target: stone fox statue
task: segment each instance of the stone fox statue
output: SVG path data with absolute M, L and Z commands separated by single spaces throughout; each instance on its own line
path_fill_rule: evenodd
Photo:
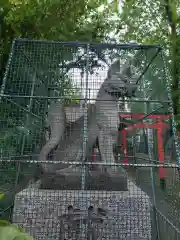
M 120 60 L 116 60 L 110 67 L 107 74 L 107 77 L 99 90 L 93 110 L 89 108 L 88 111 L 88 126 L 87 137 L 88 137 L 85 155 L 87 158 L 92 151 L 92 147 L 98 138 L 100 152 L 102 161 L 108 163 L 114 163 L 115 161 L 113 153 L 113 147 L 114 139 L 116 139 L 119 125 L 120 124 L 118 104 L 118 99 L 121 97 L 130 97 L 134 96 L 137 86 L 136 81 L 137 83 L 138 76 L 132 73 L 130 67 L 130 62 L 120 66 Z M 51 105 L 48 116 L 51 130 L 51 135 L 50 139 L 42 149 L 39 155 L 39 159 L 40 161 L 48 159 L 48 155 L 54 148 L 58 146 L 54 157 L 52 158 L 58 161 L 70 162 L 82 159 L 83 149 L 82 150 L 83 142 L 83 116 L 74 123 L 72 135 L 65 134 L 66 129 L 65 124 L 66 118 L 64 108 L 61 103 L 56 103 Z M 47 165 L 43 165 L 45 171 L 50 172 L 58 173 L 59 170 L 65 168 L 64 164 L 49 164 Z M 112 169 L 110 166 L 108 169 L 109 174 L 112 174 Z M 63 139 L 65 135 L 67 139 Z
M 109 162 L 113 164 L 115 160 L 113 152 L 113 144 L 115 140 L 116 142 L 119 125 L 120 124 L 118 104 L 118 99 L 121 97 L 132 97 L 135 93 L 137 86 L 136 84 L 130 83 L 130 69 L 123 68 L 123 66 L 121 70 L 120 61 L 116 60 L 111 66 L 108 72 L 107 77 L 103 83 L 98 93 L 95 105 L 96 107 L 96 125 L 98 126 L 98 130 L 97 134 L 98 134 L 99 145 L 101 156 L 102 161 L 107 163 Z M 113 168 L 108 168 L 109 174 Z

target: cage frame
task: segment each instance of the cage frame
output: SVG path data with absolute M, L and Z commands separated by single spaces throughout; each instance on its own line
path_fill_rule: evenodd
M 145 49 L 156 48 L 157 50 L 157 54 L 162 54 L 162 58 L 164 62 L 164 66 L 166 74 L 166 81 L 167 81 L 168 77 L 167 76 L 168 75 L 163 54 L 163 49 L 161 46 L 157 45 L 146 45 L 130 43 L 131 44 L 98 44 L 78 42 L 60 42 L 62 43 L 52 41 L 40 40 L 32 40 L 35 42 L 42 43 L 40 42 L 45 43 L 61 44 L 64 46 L 86 46 L 87 53 L 90 45 L 95 47 L 104 48 L 110 48 L 131 49 L 138 50 L 142 49 L 147 50 Z M 0 94 L 0 102 L 2 98 L 10 99 L 11 100 L 12 95 L 6 94 L 4 92 L 6 85 L 7 75 L 11 61 L 13 50 L 13 48 L 16 43 L 16 41 L 30 41 L 27 39 L 19 39 L 19 38 L 14 40 L 12 47 L 12 49 L 7 65 L 6 70 L 1 87 Z M 158 164 L 149 164 L 152 168 L 155 167 L 160 167 L 160 178 L 164 178 L 164 174 L 163 169 L 166 167 L 172 166 L 172 164 L 164 164 L 163 160 L 163 156 L 162 153 L 159 157 L 160 163 Z M 33 96 L 33 92 L 31 96 L 17 95 L 13 95 L 14 98 L 26 98 L 30 99 L 30 103 L 31 102 L 33 98 L 42 98 L 42 96 Z M 160 121 L 159 123 L 150 126 L 153 127 L 159 130 L 158 136 L 160 140 L 161 139 L 160 135 L 162 131 L 163 127 L 163 125 Z M 180 154 L 178 150 L 179 147 L 176 143 L 177 163 L 174 167 L 180 168 Z M 165 102 L 171 104 L 172 104 L 170 89 L 170 88 L 167 82 L 166 82 L 169 96 L 167 97 L 170 99 Z M 173 114 L 172 115 L 173 133 L 176 139 L 176 126 Z M 87 99 L 88 94 L 86 94 L 85 98 L 82 99 L 85 101 L 85 113 L 87 110 Z M 117 166 L 124 166 L 126 165 L 131 166 L 125 159 L 124 163 L 117 164 Z M 147 124 L 138 124 L 137 122 L 137 126 L 142 128 L 147 127 Z M 87 129 L 87 118 L 84 122 L 84 129 L 85 133 Z M 137 100 L 137 102 L 142 102 L 140 101 L 147 102 L 155 102 L 157 101 L 149 100 Z M 151 114 L 151 117 L 145 116 L 145 115 L 137 120 L 141 121 L 145 118 L 143 117 L 150 118 L 154 115 Z M 59 97 L 44 97 L 44 99 L 59 99 Z M 31 108 L 30 106 L 29 108 L 26 112 L 30 114 Z M 143 164 L 134 164 L 136 165 L 132 165 L 133 166 L 143 166 Z M 150 61 L 150 65 L 156 56 L 154 56 Z M 156 206 L 155 202 L 155 198 L 153 201 L 154 207 Z M 7 159 L 3 159 L 0 161 L 7 161 Z M 70 163 L 73 165 L 77 164 L 75 161 L 74 163 Z M 86 146 L 86 140 L 83 142 L 85 142 L 84 149 Z M 71 98 L 71 100 L 76 100 L 76 98 Z M 121 134 L 126 134 L 124 130 Z M 86 66 L 88 69 L 88 58 L 87 61 L 87 66 Z M 83 178 L 84 178 L 82 173 L 82 182 L 83 183 Z M 83 184 L 82 184 L 82 191 L 84 189 Z M 12 159 L 8 160 L 11 161 L 15 161 Z M 152 181 L 152 188 L 154 183 Z M 95 161 L 94 163 L 90 163 L 92 164 L 96 164 Z M 86 166 L 89 163 L 85 163 Z M 142 77 L 145 72 L 144 72 L 141 77 Z M 88 81 L 88 76 L 86 80 Z M 32 88 L 32 93 L 33 91 L 33 86 Z M 138 81 L 140 80 L 139 78 Z M 159 149 L 161 148 L 160 146 Z

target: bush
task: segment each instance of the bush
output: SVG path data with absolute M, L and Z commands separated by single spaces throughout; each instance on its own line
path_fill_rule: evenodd
M 33 240 L 33 238 L 24 232 L 24 230 L 18 226 L 13 224 L 8 223 L 7 221 L 1 220 L 0 221 L 0 239 L 3 240 Z M 4 194 L 2 193 L 0 193 L 0 201 L 4 196 Z

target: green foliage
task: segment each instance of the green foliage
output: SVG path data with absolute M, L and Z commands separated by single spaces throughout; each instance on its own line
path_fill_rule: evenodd
M 33 238 L 29 236 L 29 235 L 25 233 L 23 229 L 15 225 L 11 224 L 10 224 L 7 222 L 3 220 L 0 220 L 0 232 L 1 240 L 33 240 Z
M 4 193 L 0 192 L 0 200 L 4 197 Z
M 126 40 L 129 41 L 133 41 L 133 40 L 141 43 L 150 44 L 159 43 L 161 44 L 166 42 L 167 40 L 166 35 L 168 31 L 166 20 L 163 15 L 163 13 L 161 9 L 161 1 L 147 1 L 134 0 L 130 1 L 125 1 L 125 4 L 124 4 L 122 13 L 120 13 L 120 19 L 121 23 L 127 30 L 121 38 Z
M 109 17 L 112 13 L 112 6 L 108 4 L 99 12 L 99 9 L 105 1 L 83 0 L 66 1 L 64 0 L 59 1 L 53 0 L 43 1 L 33 0 L 24 0 L 20 1 L 16 0 L 10 0 L 8 1 L 1 1 L 0 6 L 1 37 L 0 54 L 3 61 L 7 59 L 12 39 L 16 37 L 29 37 L 35 39 L 44 39 L 64 41 L 73 41 L 77 40 L 86 41 L 93 41 L 98 42 L 104 39 L 105 34 L 109 32 L 114 23 Z

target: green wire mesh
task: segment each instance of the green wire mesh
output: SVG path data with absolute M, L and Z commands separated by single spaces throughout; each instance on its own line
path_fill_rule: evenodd
M 164 71 L 165 63 L 162 57 L 159 47 L 147 46 L 142 46 L 130 44 L 119 45 L 76 43 L 63 43 L 40 41 L 32 41 L 25 39 L 18 39 L 14 41 L 3 83 L 1 87 L 0 104 L 0 122 L 1 126 L 0 135 L 0 145 L 1 175 L 0 182 L 2 191 L 6 192 L 4 202 L 0 204 L 1 214 L 3 218 L 9 218 L 19 184 L 23 182 L 25 188 L 27 184 L 26 180 L 28 175 L 33 175 L 35 171 L 39 171 L 36 166 L 38 153 L 46 141 L 45 132 L 47 128 L 46 117 L 49 105 L 54 99 L 58 99 L 64 102 L 67 107 L 69 103 L 74 101 L 78 103 L 88 97 L 87 102 L 94 103 L 98 89 L 106 77 L 108 68 L 115 59 L 120 58 L 122 65 L 133 56 L 135 56 L 134 60 L 129 62 L 131 72 L 136 73 L 140 76 L 138 80 L 139 87 L 135 97 L 130 100 L 124 99 L 127 101 L 126 110 L 133 114 L 136 113 L 143 113 L 146 118 L 138 120 L 147 124 L 148 114 L 163 115 L 172 114 L 172 108 L 168 105 L 171 103 L 170 96 L 166 83 L 169 74 Z M 140 160 L 135 156 L 132 157 L 137 161 L 129 161 L 133 167 L 128 166 L 125 168 L 131 180 L 147 194 L 153 207 L 155 218 L 152 218 L 154 226 L 152 235 L 161 235 L 158 239 L 165 239 L 163 234 L 168 225 L 169 235 L 167 239 L 179 239 L 179 231 L 178 192 L 179 190 L 178 169 L 175 164 L 180 163 L 179 148 L 176 138 L 176 144 L 177 156 L 165 162 L 168 163 L 167 188 L 162 192 L 159 181 L 158 167 L 155 167 L 159 160 L 158 159 L 156 131 L 153 131 L 151 153 L 156 161 L 153 164 L 153 173 L 151 170 L 151 163 L 148 157 L 149 152 L 142 152 L 151 145 L 147 140 L 143 140 L 147 146 L 141 151 L 146 157 Z M 131 212 L 135 208 L 139 209 L 140 203 L 133 202 L 133 198 L 129 198 L 128 203 L 132 209 L 128 209 L 129 213 L 139 221 L 135 222 L 140 225 L 147 222 L 148 227 L 150 214 L 146 208 L 144 211 L 144 221 L 140 215 L 135 217 Z M 135 155 L 137 152 L 136 145 L 139 134 L 143 139 L 147 138 L 147 131 L 142 131 L 138 130 L 128 138 L 135 142 L 128 145 L 130 151 Z M 134 229 L 131 224 L 129 225 L 124 221 L 122 226 L 118 227 L 117 234 L 113 239 L 127 239 L 126 232 L 119 234 L 120 230 L 124 230 L 130 229 L 129 235 L 131 240 L 131 235 Z M 144 196 L 141 191 L 136 189 L 133 193 L 133 197 L 137 197 L 146 203 L 149 202 Z M 116 193 L 110 197 L 105 191 L 107 205 L 116 204 Z M 64 196 L 71 200 L 77 195 L 72 190 L 57 199 L 61 202 Z M 173 124 L 173 134 L 176 135 L 176 126 L 173 118 L 164 121 L 171 127 L 171 121 Z M 90 199 L 83 190 L 78 196 L 82 196 L 82 206 L 86 198 Z M 143 233 L 148 239 L 149 229 L 144 228 Z M 123 213 L 120 211 L 116 213 L 118 221 Z M 29 197 L 29 191 L 23 193 L 28 200 Z M 53 231 L 58 231 L 56 227 L 52 227 Z M 88 85 L 84 82 L 88 79 Z M 30 194 L 33 188 L 29 188 Z M 25 222 L 19 222 L 24 226 Z M 39 207 L 44 203 L 40 202 Z M 135 119 L 131 119 L 134 124 Z M 117 162 L 122 166 L 122 162 Z M 137 167 L 139 163 L 143 165 Z M 168 140 L 165 135 L 164 139 Z

